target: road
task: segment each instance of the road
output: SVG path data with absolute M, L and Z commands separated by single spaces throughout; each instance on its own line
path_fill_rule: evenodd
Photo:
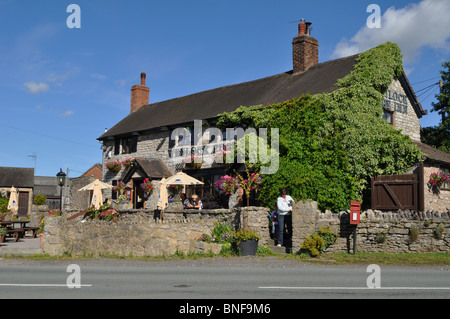
M 368 269 L 368 265 L 320 265 L 300 262 L 293 260 L 283 260 L 272 257 L 259 258 L 249 257 L 239 258 L 209 258 L 194 260 L 175 260 L 145 261 L 108 259 L 54 260 L 0 259 L 0 299 L 7 299 L 66 299 L 113 299 L 117 298 L 150 299 L 264 299 L 268 300 L 281 299 L 312 299 L 331 298 L 335 299 L 410 298 L 425 299 L 450 298 L 450 266 L 381 266 L 378 270 Z M 368 288 L 369 284 L 380 288 Z

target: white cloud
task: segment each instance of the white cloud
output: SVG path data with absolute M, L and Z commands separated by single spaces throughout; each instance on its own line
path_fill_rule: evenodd
M 32 81 L 24 83 L 24 85 L 27 89 L 29 94 L 35 94 L 49 91 L 49 85 L 45 83 L 41 82 L 42 83 L 38 83 Z
M 69 117 L 73 115 L 74 113 L 75 112 L 71 110 L 67 110 L 67 111 L 60 115 L 63 117 Z
M 381 28 L 378 29 L 365 26 L 358 31 L 350 40 L 344 39 L 338 44 L 333 54 L 333 58 L 337 58 L 359 53 L 365 51 L 388 41 L 393 42 L 398 44 L 402 51 L 405 63 L 412 63 L 419 57 L 421 47 L 428 47 L 446 52 L 450 52 L 450 42 L 448 41 L 450 37 L 450 0 L 423 0 L 419 3 L 415 4 L 411 4 L 403 8 L 396 9 L 395 7 L 388 8 L 381 19 Z

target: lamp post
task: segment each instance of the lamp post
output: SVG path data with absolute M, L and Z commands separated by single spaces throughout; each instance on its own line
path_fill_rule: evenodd
M 62 170 L 61 168 L 60 171 L 56 176 L 57 176 L 58 184 L 60 187 L 60 212 L 62 212 L 62 187 L 63 187 L 65 183 L 66 175 Z

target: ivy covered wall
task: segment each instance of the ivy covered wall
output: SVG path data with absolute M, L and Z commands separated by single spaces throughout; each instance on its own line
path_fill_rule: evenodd
M 364 205 L 368 205 L 370 178 L 376 175 L 405 173 L 409 168 L 422 159 L 422 154 L 409 137 L 402 134 L 382 119 L 382 105 L 385 92 L 394 79 L 401 76 L 403 70 L 401 53 L 397 45 L 388 42 L 359 55 L 354 71 L 336 83 L 337 89 L 331 93 L 304 96 L 266 107 L 257 106 L 241 107 L 234 112 L 220 114 L 218 124 L 219 128 L 243 126 L 259 128 L 279 128 L 280 138 L 280 160 L 278 173 L 263 176 L 263 185 L 260 194 L 261 204 L 272 208 L 281 188 L 286 188 L 291 196 L 298 200 L 311 199 L 318 202 L 319 210 L 331 210 L 337 212 L 348 209 L 351 200 L 362 200 Z

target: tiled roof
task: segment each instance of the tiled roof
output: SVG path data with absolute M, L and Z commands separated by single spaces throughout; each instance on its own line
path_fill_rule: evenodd
M 242 106 L 269 105 L 286 101 L 308 93 L 312 95 L 333 92 L 336 88 L 335 84 L 337 80 L 346 76 L 351 72 L 356 61 L 357 55 L 347 57 L 318 64 L 311 67 L 305 72 L 296 75 L 291 71 L 252 81 L 201 92 L 186 96 L 147 105 L 130 114 L 101 136 L 99 141 L 110 137 L 124 135 L 134 132 L 139 132 L 161 127 L 187 123 L 197 120 L 213 119 L 220 113 L 233 111 Z
M 9 187 L 13 186 L 17 188 L 19 187 L 28 188 L 34 188 L 34 168 L 27 168 L 5 167 L 0 167 L 0 187 Z
M 421 149 L 423 153 L 425 153 L 427 159 L 436 162 L 447 165 L 450 165 L 450 154 L 447 153 L 439 150 L 428 145 L 414 140 L 414 144 Z

